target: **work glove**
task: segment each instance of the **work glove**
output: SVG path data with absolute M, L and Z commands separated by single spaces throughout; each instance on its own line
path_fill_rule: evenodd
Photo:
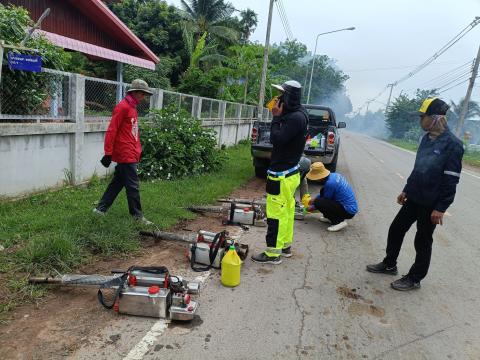
M 100 161 L 102 165 L 106 168 L 108 168 L 110 165 L 112 161 L 111 156 L 112 155 L 104 155 Z

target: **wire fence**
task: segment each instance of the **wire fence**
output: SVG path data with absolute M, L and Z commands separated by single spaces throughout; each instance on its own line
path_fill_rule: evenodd
M 0 122 L 61 122 L 73 120 L 71 109 L 73 98 L 77 94 L 72 94 L 72 79 L 75 74 L 47 69 L 43 69 L 41 73 L 17 72 L 4 71 L 0 88 Z M 254 120 L 257 116 L 257 107 L 253 105 L 243 104 L 202 97 L 160 89 L 151 89 L 155 94 L 149 101 L 145 101 L 138 105 L 137 110 L 140 117 L 146 116 L 151 109 L 171 108 L 179 111 L 183 110 L 202 121 L 247 120 Z M 105 122 L 110 120 L 112 112 L 116 105 L 126 94 L 129 84 L 113 81 L 90 77 L 84 77 L 85 81 L 84 98 L 84 116 L 86 122 Z M 267 121 L 271 120 L 271 115 L 267 108 L 263 110 L 263 119 Z
M 69 73 L 45 69 L 40 73 L 17 72 L 15 74 L 9 70 L 5 70 L 2 76 L 2 81 L 0 85 L 0 121 L 22 121 L 26 122 L 34 120 L 49 121 L 54 121 L 65 120 L 69 118 L 70 110 L 70 84 L 72 74 Z

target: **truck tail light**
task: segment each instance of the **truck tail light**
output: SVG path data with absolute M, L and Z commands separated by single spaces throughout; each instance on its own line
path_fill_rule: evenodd
M 252 143 L 256 143 L 258 135 L 258 129 L 254 127 L 253 126 L 251 133 L 251 141 Z
M 334 145 L 335 139 L 335 134 L 333 132 L 329 132 L 328 135 L 327 139 L 328 145 Z

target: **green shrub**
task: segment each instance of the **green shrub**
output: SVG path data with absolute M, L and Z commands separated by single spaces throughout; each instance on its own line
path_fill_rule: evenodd
M 191 117 L 187 112 L 183 111 L 178 112 L 170 109 L 153 110 L 148 118 L 140 122 L 143 154 L 138 173 L 142 179 L 173 179 L 215 171 L 221 167 L 224 156 L 216 144 L 216 135 L 214 130 L 202 127 L 200 121 Z

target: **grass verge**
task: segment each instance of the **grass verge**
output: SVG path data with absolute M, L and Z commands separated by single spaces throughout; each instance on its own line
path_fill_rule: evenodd
M 463 157 L 463 163 L 473 166 L 480 167 L 480 151 L 475 151 L 467 150 Z M 388 142 L 399 147 L 416 152 L 418 148 L 418 144 L 406 140 L 400 139 L 389 139 Z
M 105 217 L 100 217 L 92 213 L 93 208 L 105 189 L 108 181 L 96 178 L 86 188 L 72 188 L 36 195 L 14 202 L 0 202 L 0 244 L 5 248 L 0 253 L 0 280 L 0 316 L 20 303 L 35 300 L 46 292 L 40 287 L 35 288 L 28 285 L 26 280 L 29 274 L 41 272 L 60 271 L 71 271 L 99 256 L 104 258 L 116 255 L 125 255 L 140 250 L 138 231 L 142 226 L 132 220 L 128 213 L 128 208 L 124 192 L 121 193 Z M 225 150 L 226 160 L 222 170 L 217 172 L 174 181 L 164 181 L 142 182 L 141 187 L 142 206 L 146 217 L 163 229 L 170 227 L 183 219 L 190 219 L 196 216 L 185 208 L 193 204 L 205 204 L 214 202 L 218 198 L 224 196 L 253 177 L 249 145 L 243 144 Z

